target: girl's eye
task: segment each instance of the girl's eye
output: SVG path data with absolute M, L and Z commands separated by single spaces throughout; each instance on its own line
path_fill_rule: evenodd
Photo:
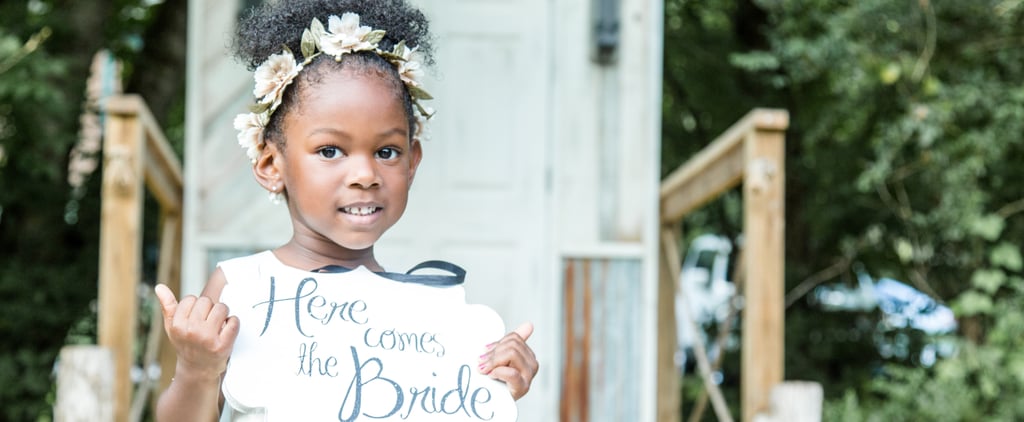
M 396 149 L 389 147 L 385 147 L 378 151 L 377 154 L 378 158 L 385 160 L 390 160 L 394 159 L 398 157 L 399 153 Z
M 318 150 L 319 155 L 324 158 L 328 158 L 329 159 L 337 157 L 340 153 L 339 148 L 331 146 L 327 146 L 322 148 Z

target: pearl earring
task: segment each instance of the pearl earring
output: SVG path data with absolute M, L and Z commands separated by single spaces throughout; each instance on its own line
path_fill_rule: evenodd
M 284 199 L 284 195 L 280 192 L 281 188 L 280 185 L 276 185 L 272 187 L 268 197 L 272 204 L 277 205 L 281 204 Z

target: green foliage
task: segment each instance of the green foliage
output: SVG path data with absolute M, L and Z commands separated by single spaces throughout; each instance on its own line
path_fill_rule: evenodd
M 93 305 L 97 294 L 99 230 L 99 173 L 93 175 L 76 195 L 68 185 L 68 154 L 78 138 L 79 118 L 83 110 L 85 82 L 93 53 L 103 47 L 115 51 L 129 69 L 141 69 L 145 64 L 132 62 L 144 52 L 144 33 L 162 2 L 135 0 L 58 2 L 43 0 L 35 1 L 0 2 L 0 386 L 0 420 L 49 420 L 54 397 L 52 372 L 59 349 L 67 342 L 95 342 Z M 174 109 L 176 122 L 168 136 L 181 141 L 181 109 Z
M 953 357 L 940 361 L 931 369 L 899 367 L 887 367 L 885 373 L 867 384 L 864 392 L 858 395 L 854 390 L 848 390 L 841 400 L 831 401 L 826 406 L 824 420 L 847 421 L 888 420 L 1019 420 L 1024 414 L 1024 402 L 1014 399 L 1024 394 L 1024 319 L 1024 310 L 1018 297 L 998 300 L 993 306 L 993 313 L 1000 315 L 991 326 L 986 341 L 980 345 L 962 339 L 958 341 L 959 351 Z
M 63 172 L 59 165 L 65 161 L 67 144 L 73 139 L 73 132 L 64 132 L 75 117 L 74 108 L 66 106 L 69 100 L 58 81 L 68 76 L 67 61 L 50 54 L 46 43 L 26 55 L 25 40 L 42 29 L 32 28 L 24 37 L 14 34 L 5 21 L 0 27 L 0 62 L 11 63 L 6 71 L 0 74 L 0 148 L 4 157 L 0 162 L 0 268 L 0 296 L 5 301 L 0 311 L 0 382 L 5 386 L 0 393 L 0 402 L 4 403 L 1 418 L 9 420 L 34 420 L 37 415 L 48 412 L 48 405 L 44 400 L 51 383 L 50 373 L 57 350 L 63 339 L 62 325 L 82 312 L 89 298 L 88 292 L 68 286 L 76 284 L 95 285 L 95 270 L 82 272 L 84 261 L 97 256 L 87 250 L 76 250 L 91 237 L 89 232 L 63 224 Z
M 753 106 L 788 108 L 792 124 L 787 132 L 786 261 L 788 288 L 840 260 L 862 263 L 871 274 L 903 280 L 941 301 L 952 305 L 961 323 L 958 354 L 927 367 L 914 359 L 913 349 L 927 340 L 922 333 L 906 332 L 910 351 L 905 359 L 879 354 L 872 345 L 878 315 L 858 313 L 831 315 L 800 301 L 787 311 L 786 378 L 823 381 L 830 403 L 828 420 L 1014 420 L 1024 418 L 1019 400 L 997 400 L 1020 395 L 1020 370 L 1024 357 L 1013 331 L 1019 328 L 1022 276 L 1020 241 L 1024 236 L 1024 196 L 1016 181 L 1024 179 L 1024 4 L 1020 0 L 933 1 L 722 0 L 712 1 L 666 0 L 663 167 L 672 170 Z M 725 212 L 720 202 L 686 220 L 687 231 L 739 232 L 739 220 Z M 849 274 L 831 282 L 849 282 Z

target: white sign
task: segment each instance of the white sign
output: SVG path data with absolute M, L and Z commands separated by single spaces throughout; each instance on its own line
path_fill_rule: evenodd
M 226 286 L 221 298 L 243 322 L 223 385 L 224 396 L 234 408 L 266 411 L 266 420 L 403 421 L 478 421 L 511 422 L 517 419 L 516 405 L 506 385 L 479 372 L 477 364 L 487 344 L 504 336 L 504 325 L 497 313 L 485 306 L 466 304 L 463 286 L 436 287 L 390 280 L 361 267 L 348 272 L 327 274 L 309 273 L 278 265 L 272 271 L 261 271 L 257 280 L 233 281 Z

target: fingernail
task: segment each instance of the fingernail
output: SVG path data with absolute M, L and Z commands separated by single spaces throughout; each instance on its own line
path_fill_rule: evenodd
M 488 356 L 486 352 L 485 354 L 480 355 L 480 360 L 483 360 Z
M 483 373 L 487 373 L 485 371 L 486 363 L 482 363 L 478 366 L 479 370 Z
M 498 342 L 492 342 L 486 346 L 486 349 L 489 350 L 493 349 L 497 343 Z

